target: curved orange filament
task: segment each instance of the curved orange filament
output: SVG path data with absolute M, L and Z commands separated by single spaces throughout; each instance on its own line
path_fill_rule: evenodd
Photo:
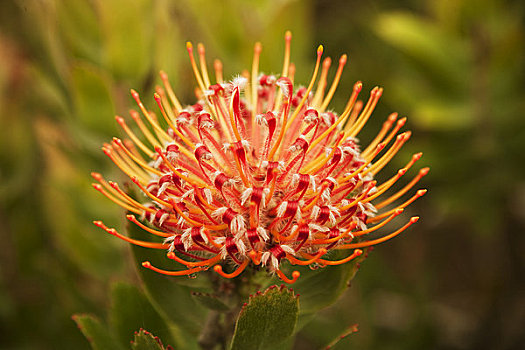
M 335 261 L 327 260 L 323 259 L 319 259 L 318 262 L 325 265 L 338 265 L 343 264 L 363 254 L 362 250 L 358 249 L 356 249 L 351 255 L 344 259 L 339 260 Z
M 282 281 L 286 283 L 291 284 L 295 283 L 300 276 L 300 272 L 298 271 L 293 271 L 292 273 L 292 277 L 291 279 L 286 276 L 281 270 L 276 270 L 275 272 Z
M 152 118 L 152 114 L 148 111 L 146 109 L 142 102 L 138 93 L 133 89 L 131 89 L 131 93 L 136 102 L 146 119 L 153 128 L 159 140 L 162 141 L 168 142 L 172 140 L 172 139 L 160 126 L 157 121 Z
M 399 198 L 412 188 L 420 179 L 428 173 L 429 169 L 428 167 L 420 170 L 417 176 L 416 176 L 404 187 L 399 191 L 387 199 L 380 203 L 376 205 L 375 204 L 376 209 L 380 209 L 393 202 Z
M 169 98 L 174 106 L 175 110 L 178 114 L 182 109 L 182 107 L 173 90 L 170 83 L 169 82 L 167 74 L 163 71 L 160 71 L 160 76 L 167 93 Z
M 206 87 L 205 87 L 194 58 L 193 51 L 193 46 L 191 42 L 187 42 L 186 45 L 190 60 L 191 65 L 194 73 L 194 75 L 201 90 L 204 91 L 206 90 Z
M 169 271 L 157 268 L 157 267 L 152 266 L 150 262 L 145 260 L 142 264 L 142 266 L 153 271 L 166 275 L 173 276 L 178 276 L 189 275 L 198 272 L 202 271 L 205 269 L 199 267 L 191 269 L 186 270 L 174 271 Z
M 417 199 L 423 196 L 427 191 L 426 189 L 422 189 L 417 191 L 415 195 L 414 195 L 408 200 L 396 208 L 393 209 L 375 217 L 367 219 L 367 223 L 373 223 L 383 219 L 385 217 L 389 215 L 397 209 L 402 208 L 404 208 L 413 202 Z
M 315 256 L 308 260 L 300 260 L 296 258 L 292 255 L 291 254 L 287 254 L 286 258 L 290 261 L 291 264 L 296 265 L 303 265 L 303 266 L 312 264 L 318 261 L 321 257 L 327 253 L 327 251 L 325 248 L 321 248 Z
M 143 224 L 139 221 L 138 221 L 134 215 L 126 215 L 126 218 L 144 230 L 152 234 L 157 236 L 166 238 L 172 236 L 172 234 L 168 234 L 168 233 L 152 229 Z
M 397 216 L 401 214 L 404 210 L 403 208 L 398 208 L 400 209 L 397 209 L 385 220 L 371 228 L 365 230 L 357 231 L 352 233 L 352 236 L 357 237 L 370 233 L 384 226 L 391 221 Z
M 393 238 L 398 235 L 405 230 L 410 226 L 419 220 L 419 217 L 415 216 L 410 219 L 409 222 L 399 229 L 392 233 L 386 236 L 373 240 L 369 241 L 350 244 L 342 245 L 335 248 L 337 249 L 350 249 L 367 247 L 379 244 L 389 240 Z
M 191 262 L 184 260 L 180 258 L 173 252 L 167 252 L 167 257 L 172 260 L 176 261 L 188 267 L 197 267 L 210 266 L 216 264 L 221 258 L 220 254 L 218 254 L 212 258 L 203 261 L 195 262 Z
M 211 85 L 208 74 L 205 56 L 205 48 L 203 44 L 202 43 L 198 43 L 198 49 L 199 61 L 203 79 L 206 87 Z
M 150 166 L 144 162 L 130 151 L 127 148 L 120 139 L 119 139 L 115 137 L 113 139 L 115 145 L 117 145 L 120 149 L 124 151 L 125 154 L 145 170 L 149 171 L 150 172 L 159 176 L 162 175 L 162 172 Z
M 282 127 L 279 136 L 270 153 L 268 159 L 273 159 L 274 156 L 277 150 L 282 146 L 281 142 L 284 136 L 284 135 L 300 112 L 305 103 L 308 98 L 311 91 L 315 83 L 319 69 L 321 61 L 321 57 L 323 52 L 323 47 L 324 46 L 320 45 L 317 50 L 317 58 L 313 74 L 311 80 L 307 89 L 303 97 L 294 111 L 294 112 L 288 120 L 288 116 L 285 112 L 283 119 L 281 123 Z
M 253 250 L 251 250 L 248 254 L 248 255 L 255 265 L 260 265 L 261 261 L 261 255 L 260 253 Z
M 139 182 L 137 178 L 133 176 L 131 179 L 142 191 L 145 194 L 153 200 L 170 209 L 174 208 L 173 207 L 171 203 L 165 201 L 154 195 L 149 191 Z
M 341 212 L 351 208 L 352 207 L 358 203 L 363 201 L 363 198 L 365 198 L 373 187 L 374 187 L 376 183 L 375 179 L 374 181 L 370 182 L 367 189 L 358 197 L 352 201 L 352 202 L 345 206 L 338 209 L 341 211 Z
M 161 146 L 161 144 L 149 130 L 143 122 L 138 112 L 134 110 L 129 110 L 130 115 L 150 144 L 155 147 L 156 146 Z
M 347 125 L 348 129 L 345 133 L 345 137 L 355 137 L 361 130 L 368 120 L 376 106 L 378 101 L 382 94 L 383 88 L 376 87 L 371 91 L 371 96 L 367 104 L 362 112 L 353 125 Z
M 93 221 L 93 222 L 96 226 L 101 228 L 107 232 L 108 233 L 129 243 L 139 246 L 147 248 L 158 249 L 167 249 L 169 246 L 169 244 L 149 242 L 142 241 L 133 239 L 126 236 L 122 235 L 119 233 L 113 228 L 109 228 L 104 225 L 101 221 Z
M 135 134 L 128 126 L 125 121 L 121 116 L 116 116 L 115 118 L 117 122 L 125 132 L 130 138 L 147 156 L 151 158 L 154 154 L 154 152 L 149 149 Z
M 221 265 L 218 265 L 214 266 L 214 271 L 216 272 L 223 277 L 228 278 L 232 278 L 236 277 L 245 269 L 248 264 L 250 260 L 249 259 L 245 259 L 239 267 L 233 272 L 229 274 L 224 272 Z
M 338 183 L 343 184 L 350 180 L 363 171 L 372 161 L 383 149 L 385 145 L 386 144 L 382 143 L 377 146 L 373 156 L 351 174 L 345 177 L 342 180 L 338 180 Z
M 397 118 L 398 117 L 398 113 L 393 113 L 388 116 L 387 120 L 383 123 L 383 125 L 381 129 L 377 135 L 369 144 L 364 151 L 361 152 L 361 156 L 366 159 L 366 157 L 376 146 L 376 145 L 380 143 Z
M 328 106 L 338 86 L 345 65 L 347 61 L 347 56 L 348 55 L 344 54 L 340 57 L 339 61 L 339 65 L 335 76 L 329 91 L 322 104 L 320 108 L 320 112 L 324 112 Z
M 129 211 L 133 212 L 137 214 L 141 214 L 142 212 L 141 210 L 126 203 L 116 198 L 111 194 L 106 191 L 100 184 L 92 184 L 92 186 L 106 197 L 116 204 L 120 206 Z
M 216 81 L 217 83 L 222 84 L 223 82 L 223 67 L 222 63 L 219 59 L 215 59 L 214 62 L 214 66 Z
M 316 107 L 318 108 L 320 103 L 323 98 L 327 83 L 327 77 L 329 69 L 331 65 L 331 59 L 332 58 L 328 57 L 323 60 L 322 67 L 322 69 L 320 77 L 311 105 Z

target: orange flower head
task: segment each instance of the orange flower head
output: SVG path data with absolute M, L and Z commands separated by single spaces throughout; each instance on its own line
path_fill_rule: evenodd
M 428 168 L 421 169 L 407 185 L 396 191 L 388 191 L 422 155 L 414 154 L 406 166 L 379 185 L 374 178 L 398 152 L 411 135 L 410 131 L 398 133 L 407 119 L 397 119 L 397 113 L 389 115 L 375 138 L 364 148 L 356 138 L 370 117 L 383 91 L 379 86 L 372 89 L 366 103 L 357 100 L 363 84 L 357 81 L 341 114 L 328 110 L 348 57 L 342 56 L 330 88 L 327 79 L 331 61 L 328 57 L 321 63 L 323 47 L 319 45 L 314 71 L 307 87 L 296 88 L 294 81 L 295 66 L 290 61 L 291 34 L 286 32 L 284 63 L 280 76 L 259 73 L 260 42 L 255 44 L 251 73 L 245 72 L 228 82 L 223 80 L 222 63 L 216 59 L 214 66 L 216 82 L 212 84 L 207 69 L 204 46 L 199 43 L 196 62 L 192 43 L 186 44 L 197 85 L 197 104 L 184 106 L 178 100 L 164 72 L 159 73 L 164 87 L 157 87 L 154 98 L 158 106 L 157 113 L 147 109 L 136 91 L 130 91 L 141 112 L 131 111 L 131 117 L 142 135 L 137 135 L 122 117 L 115 117 L 130 140 L 114 139 L 102 149 L 148 198 L 148 203 L 143 203 L 97 173 L 92 174 L 96 181 L 95 188 L 128 211 L 142 217 L 142 221 L 130 213 L 128 220 L 161 239 L 149 242 L 131 239 L 97 221 L 96 225 L 113 235 L 138 246 L 167 250 L 167 257 L 185 265 L 187 269 L 176 271 L 162 270 L 145 261 L 142 266 L 167 275 L 188 275 L 211 268 L 228 279 L 237 276 L 249 265 L 263 265 L 287 283 L 294 283 L 300 275 L 296 270 L 289 279 L 281 270 L 282 264 L 327 266 L 345 263 L 362 254 L 361 248 L 372 246 L 393 238 L 419 219 L 414 217 L 397 230 L 376 239 L 367 239 L 368 234 L 382 228 L 427 190 L 418 190 L 402 204 L 392 205 L 408 192 L 428 172 Z M 348 256 L 341 260 L 330 260 L 327 253 L 333 250 L 348 250 Z M 222 270 L 226 262 L 234 265 L 229 274 Z

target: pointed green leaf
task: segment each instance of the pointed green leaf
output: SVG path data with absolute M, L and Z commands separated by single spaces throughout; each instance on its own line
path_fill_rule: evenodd
M 299 308 L 299 302 L 298 298 L 291 289 L 282 287 L 271 286 L 263 293 L 258 292 L 255 296 L 251 296 L 248 302 L 243 307 L 238 318 L 232 343 L 232 350 L 249 349 L 258 349 L 273 348 L 291 336 L 294 330 L 297 319 Z
M 198 346 L 195 340 L 200 332 L 208 310 L 197 303 L 190 294 L 195 291 L 202 292 L 210 292 L 212 291 L 208 281 L 204 273 L 200 273 L 194 279 L 184 276 L 167 276 L 147 269 L 141 266 L 143 261 L 150 261 L 153 266 L 168 270 L 180 270 L 185 268 L 180 264 L 168 259 L 164 250 L 149 249 L 136 246 L 132 246 L 132 251 L 136 262 L 137 270 L 144 284 L 148 295 L 154 305 L 161 314 L 180 328 L 182 336 L 186 337 L 185 349 L 189 348 L 191 343 L 194 347 Z M 152 241 L 151 235 L 147 233 L 136 225 L 129 223 L 127 230 L 130 237 L 135 239 Z
M 348 287 L 350 282 L 355 275 L 358 269 L 358 264 L 365 258 L 366 254 L 364 254 L 350 262 L 344 264 L 333 266 L 327 266 L 316 270 L 312 270 L 308 267 L 301 267 L 293 266 L 293 270 L 299 270 L 302 274 L 293 286 L 294 291 L 301 296 L 300 313 L 298 328 L 300 328 L 305 324 L 310 321 L 313 314 L 326 307 L 336 302 L 341 295 Z M 348 252 L 336 252 L 331 254 L 329 259 L 334 260 L 340 259 L 345 257 L 352 253 Z
M 174 343 L 172 334 L 170 332 L 170 328 L 151 304 L 142 292 L 135 286 L 123 283 L 115 283 L 112 289 L 112 307 L 110 315 L 110 321 L 122 345 L 128 345 L 135 331 L 143 327 L 149 329 L 167 342 Z
M 94 317 L 89 315 L 74 315 L 73 319 L 81 331 L 88 340 L 94 350 L 107 350 L 105 349 L 123 350 L 124 348 L 112 335 L 108 330 L 108 328 L 100 323 L 100 321 Z
M 231 309 L 229 307 L 215 295 L 207 293 L 196 292 L 192 292 L 191 294 L 195 300 L 205 307 L 216 311 L 225 312 Z
M 165 349 L 160 339 L 149 332 L 144 330 L 145 329 L 140 329 L 140 331 L 135 333 L 134 339 L 132 343 L 132 350 L 163 350 Z

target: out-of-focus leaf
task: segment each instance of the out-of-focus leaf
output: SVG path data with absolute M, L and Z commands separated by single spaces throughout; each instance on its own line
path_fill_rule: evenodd
M 134 286 L 123 283 L 116 283 L 112 289 L 112 306 L 110 316 L 110 322 L 118 337 L 121 343 L 127 347 L 134 333 L 141 328 L 147 328 L 156 334 L 162 339 L 167 342 L 172 342 L 174 339 L 170 327 L 162 318 L 154 308 L 143 293 Z
M 114 74 L 115 78 L 124 80 L 135 86 L 140 85 L 150 67 L 152 59 L 152 35 L 154 27 L 152 17 L 153 6 L 151 0 L 128 1 L 124 0 L 97 0 L 95 1 L 101 20 L 101 27 L 104 49 L 106 68 Z
M 191 296 L 196 300 L 202 305 L 212 310 L 223 312 L 230 310 L 230 308 L 216 296 L 208 293 L 192 292 Z
M 238 318 L 232 342 L 231 350 L 250 349 L 263 349 L 268 348 L 273 349 L 280 343 L 284 341 L 292 335 L 296 323 L 299 310 L 299 300 L 292 290 L 283 287 L 272 286 L 263 293 L 259 292 L 250 298 L 248 302 L 243 307 Z
M 134 339 L 132 343 L 132 350 L 165 350 L 160 339 L 152 334 L 148 332 L 141 328 L 140 331 L 135 333 Z
M 139 274 L 145 286 L 148 295 L 159 312 L 181 329 L 181 335 L 186 342 L 184 346 L 185 349 L 196 348 L 197 344 L 195 340 L 201 329 L 207 310 L 196 302 L 190 294 L 195 291 L 202 292 L 212 292 L 204 273 L 200 272 L 194 280 L 183 276 L 174 277 L 160 274 L 142 267 L 142 262 L 146 261 L 150 261 L 152 265 L 164 269 L 171 270 L 184 269 L 182 265 L 170 260 L 166 256 L 166 251 L 144 248 L 132 245 L 132 249 Z M 137 226 L 130 223 L 127 230 L 130 237 L 135 239 L 152 241 L 151 236 Z
M 101 133 L 108 136 L 117 134 L 116 126 L 113 117 L 115 111 L 110 84 L 110 79 L 99 69 L 89 64 L 79 63 L 72 68 L 72 86 L 74 101 L 74 106 L 75 114 L 83 125 L 95 132 Z
M 77 324 L 79 328 L 90 343 L 94 350 L 106 350 L 110 349 L 115 350 L 121 350 L 125 349 L 112 335 L 108 330 L 108 328 L 102 324 L 97 319 L 92 316 L 88 315 L 74 315 L 73 319 Z
M 449 130 L 471 128 L 475 121 L 473 112 L 467 104 L 458 104 L 448 103 L 439 99 L 438 101 L 421 101 L 412 114 L 411 119 L 420 126 L 425 129 L 440 130 Z
M 431 79 L 452 92 L 463 91 L 469 74 L 468 47 L 465 43 L 461 42 L 458 37 L 448 35 L 433 24 L 408 13 L 396 12 L 398 13 L 388 13 L 380 15 L 374 23 L 374 27 L 378 35 L 414 60 L 414 62 L 424 68 L 422 72 L 429 75 Z
M 300 323 L 302 324 L 308 320 L 310 315 L 330 305 L 336 301 L 347 288 L 350 281 L 355 275 L 357 271 L 357 264 L 364 259 L 363 255 L 350 262 L 335 266 L 329 266 L 315 270 L 305 267 L 296 268 L 301 272 L 301 276 L 293 286 L 293 289 L 301 296 Z M 330 259 L 335 260 L 339 257 L 344 257 L 339 253 L 331 256 Z
M 60 1 L 56 2 L 59 31 L 61 35 L 64 39 L 64 43 L 71 52 L 73 56 L 81 59 L 85 59 L 95 64 L 100 65 L 101 41 L 100 29 L 97 16 L 92 5 L 91 1 L 81 0 L 72 0 L 70 1 Z

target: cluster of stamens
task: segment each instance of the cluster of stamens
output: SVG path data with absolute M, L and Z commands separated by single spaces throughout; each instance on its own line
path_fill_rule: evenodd
M 422 155 L 417 154 L 390 179 L 379 185 L 374 178 L 397 153 L 410 136 L 410 132 L 397 133 L 405 123 L 405 118 L 397 120 L 397 114 L 390 114 L 375 138 L 362 150 L 356 137 L 371 115 L 382 93 L 382 88 L 373 88 L 366 104 L 357 99 L 363 84 L 356 83 L 343 112 L 339 115 L 327 109 L 338 85 L 347 57 L 342 55 L 334 80 L 327 91 L 327 77 L 331 61 L 328 57 L 321 64 L 322 46 L 318 47 L 316 65 L 309 85 L 294 90 L 295 66 L 289 62 L 291 34 L 285 35 L 285 54 L 282 74 L 278 76 L 259 74 L 260 43 L 255 44 L 252 70 L 228 82 L 223 81 L 222 63 L 216 59 L 214 66 L 216 83 L 211 84 L 207 69 L 204 46 L 198 45 L 198 66 L 191 43 L 186 44 L 197 83 L 197 104 L 183 107 L 177 98 L 165 73 L 161 72 L 163 87 L 157 87 L 155 97 L 161 117 L 146 108 L 135 91 L 131 92 L 142 114 L 130 111 L 137 128 L 131 128 L 122 117 L 115 117 L 130 140 L 115 139 L 103 147 L 104 151 L 147 197 L 146 201 L 134 197 L 97 173 L 92 174 L 97 182 L 94 187 L 129 212 L 128 219 L 151 234 L 160 237 L 159 241 L 139 241 L 123 235 L 99 221 L 94 223 L 109 233 L 133 244 L 150 248 L 167 250 L 167 257 L 183 264 L 187 269 L 175 271 L 162 270 L 145 261 L 142 266 L 167 275 L 189 275 L 211 268 L 220 275 L 230 278 L 237 276 L 250 264 L 265 266 L 287 283 L 294 283 L 300 275 L 296 270 L 289 279 L 282 271 L 282 264 L 326 266 L 345 263 L 362 254 L 361 248 L 372 246 L 393 238 L 418 220 L 414 216 L 400 228 L 380 238 L 366 240 L 367 235 L 384 226 L 401 213 L 404 208 L 427 191 L 419 190 L 404 202 L 392 208 L 392 204 L 408 192 L 429 170 L 424 168 L 404 187 L 387 196 L 385 194 Z M 348 256 L 340 260 L 329 260 L 331 250 L 349 250 Z M 222 270 L 225 265 L 232 265 L 230 274 Z M 320 69 L 320 79 L 313 89 Z M 138 136 L 133 129 L 139 130 L 142 136 Z

